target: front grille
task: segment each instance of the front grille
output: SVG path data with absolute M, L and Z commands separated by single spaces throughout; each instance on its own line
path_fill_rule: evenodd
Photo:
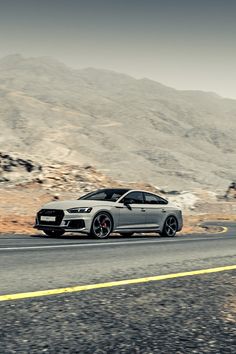
M 39 211 L 37 215 L 37 218 L 39 222 L 39 224 L 46 225 L 55 225 L 59 226 L 61 223 L 64 216 L 64 214 L 63 210 L 49 209 L 43 209 Z M 55 217 L 55 220 L 51 220 L 47 221 L 45 220 L 41 220 L 41 216 Z

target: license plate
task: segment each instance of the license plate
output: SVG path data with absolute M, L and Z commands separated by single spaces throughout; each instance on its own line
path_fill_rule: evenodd
M 50 221 L 55 222 L 56 221 L 56 217 L 54 216 L 41 216 L 40 220 L 43 221 Z

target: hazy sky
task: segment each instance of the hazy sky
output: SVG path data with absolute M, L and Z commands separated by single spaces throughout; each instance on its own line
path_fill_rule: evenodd
M 14 53 L 20 53 L 26 56 L 51 56 L 73 67 L 80 68 L 89 66 L 114 70 L 120 72 L 126 73 L 138 78 L 147 77 L 179 89 L 196 89 L 216 92 L 222 96 L 236 98 L 236 0 L 114 0 L 0 0 L 0 57 Z

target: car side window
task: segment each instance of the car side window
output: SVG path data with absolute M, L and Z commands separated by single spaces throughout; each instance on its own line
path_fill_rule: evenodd
M 97 194 L 95 195 L 97 196 L 93 196 L 93 200 L 104 200 L 106 197 L 107 196 L 105 192 L 101 192 Z M 89 201 L 89 198 L 88 199 Z
M 113 201 L 117 201 L 121 196 L 120 194 L 114 193 L 113 193 L 110 199 Z
M 142 192 L 134 191 L 136 192 L 132 192 L 125 196 L 122 200 L 123 203 L 132 204 L 143 204 L 144 202 L 143 198 L 143 194 Z
M 158 196 L 154 195 L 150 193 L 144 193 L 145 199 L 145 204 L 168 204 L 168 201 Z

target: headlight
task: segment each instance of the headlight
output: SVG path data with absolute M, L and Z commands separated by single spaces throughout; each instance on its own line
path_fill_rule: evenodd
M 90 213 L 92 209 L 91 207 L 87 208 L 89 207 L 85 208 L 87 207 L 84 207 L 80 208 L 73 208 L 67 209 L 67 212 L 72 213 Z

